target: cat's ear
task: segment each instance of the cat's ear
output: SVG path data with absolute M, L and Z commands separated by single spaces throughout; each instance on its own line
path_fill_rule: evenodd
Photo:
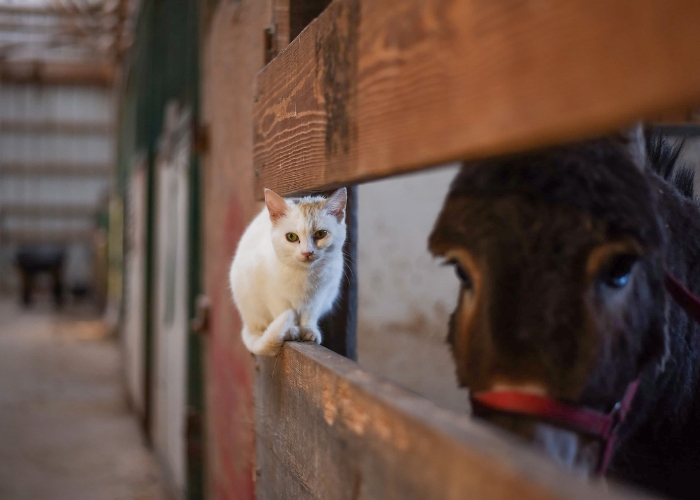
M 289 207 L 285 200 L 273 191 L 266 188 L 264 191 L 266 205 L 270 216 L 270 220 L 274 223 L 286 215 L 286 213 Z
M 338 221 L 342 221 L 345 215 L 345 211 L 347 202 L 347 189 L 343 187 L 337 190 L 327 199 L 325 204 L 325 208 L 331 215 L 335 216 Z

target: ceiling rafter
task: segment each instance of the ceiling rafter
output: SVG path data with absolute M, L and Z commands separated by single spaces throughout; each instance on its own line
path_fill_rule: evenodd
M 116 74 L 115 70 L 131 43 L 130 31 L 133 27 L 132 19 L 138 3 L 134 0 L 105 0 L 101 2 L 93 2 L 86 0 L 49 0 L 43 5 L 27 5 L 0 3 L 0 78 L 9 79 L 45 78 L 54 71 L 47 72 L 44 68 L 62 67 L 57 73 L 64 79 L 64 69 L 81 67 L 77 73 L 84 76 L 90 74 L 89 79 L 102 81 L 105 73 Z M 94 72 L 86 71 L 85 67 L 93 65 L 97 68 Z M 108 72 L 103 69 L 108 66 L 112 68 Z

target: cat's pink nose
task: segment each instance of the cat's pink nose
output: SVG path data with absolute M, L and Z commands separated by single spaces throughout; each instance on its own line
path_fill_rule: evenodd
M 301 253 L 304 257 L 308 259 L 314 255 L 314 252 L 312 251 L 309 251 L 305 252 L 301 252 Z

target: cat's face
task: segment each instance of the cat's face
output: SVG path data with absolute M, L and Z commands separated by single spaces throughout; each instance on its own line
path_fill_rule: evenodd
M 272 243 L 278 258 L 286 264 L 298 267 L 315 267 L 333 257 L 342 256 L 342 249 L 346 236 L 345 211 L 347 200 L 347 192 L 344 187 L 334 192 L 328 199 L 318 196 L 290 199 L 285 200 L 271 190 L 265 190 L 266 204 L 272 225 Z

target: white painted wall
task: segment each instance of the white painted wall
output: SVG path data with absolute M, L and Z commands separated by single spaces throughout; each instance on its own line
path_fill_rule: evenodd
M 449 185 L 457 170 L 456 165 L 445 168 L 366 184 L 359 187 L 358 217 L 359 221 L 358 254 L 359 307 L 358 314 L 358 356 L 360 364 L 372 371 L 396 382 L 448 408 L 464 412 L 468 408 L 466 391 L 457 388 L 455 369 L 446 340 L 449 316 L 457 301 L 458 282 L 451 268 L 444 267 L 427 252 L 427 239 L 441 207 Z

